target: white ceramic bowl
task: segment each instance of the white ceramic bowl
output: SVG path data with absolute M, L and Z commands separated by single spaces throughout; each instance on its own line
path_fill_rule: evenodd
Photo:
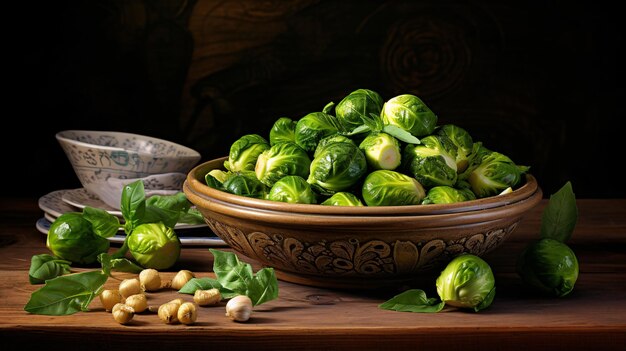
M 112 188 L 110 180 L 119 179 L 138 179 L 166 173 L 181 173 L 185 174 L 198 163 L 201 158 L 200 153 L 188 147 L 170 141 L 143 135 L 131 133 L 108 131 L 74 130 L 66 130 L 57 133 L 55 136 L 68 158 L 83 187 L 106 202 L 116 198 L 117 194 L 109 195 Z M 172 184 L 174 180 L 169 180 L 166 184 Z M 176 184 L 176 189 L 181 189 L 180 185 Z M 163 177 L 160 182 L 166 182 Z

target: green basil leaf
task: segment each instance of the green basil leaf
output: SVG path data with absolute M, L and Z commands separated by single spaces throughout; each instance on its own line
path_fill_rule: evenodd
M 110 276 L 112 270 L 123 272 L 136 273 L 140 273 L 144 268 L 140 266 L 125 258 L 116 258 L 106 253 L 103 253 L 98 256 L 98 260 L 102 266 L 102 270 L 105 274 Z
M 565 243 L 571 236 L 574 230 L 578 216 L 578 212 L 575 195 L 572 188 L 571 182 L 568 181 L 560 190 L 550 196 L 549 201 L 543 212 L 542 216 L 540 233 L 542 238 L 550 238 Z
M 140 222 L 144 216 L 146 206 L 144 184 L 140 179 L 124 186 L 121 198 L 121 205 L 120 207 L 125 223 L 124 227 L 126 234 L 130 234 L 135 227 L 140 224 Z
M 187 212 L 183 213 L 180 217 L 178 221 L 178 223 L 192 224 L 205 224 L 204 218 L 201 212 L 195 208 L 191 207 L 193 208 L 189 208 Z
M 222 286 L 216 279 L 206 277 L 204 278 L 193 278 L 188 281 L 178 292 L 188 294 L 194 294 L 196 290 L 206 290 L 214 288 L 218 289 L 223 299 L 228 299 L 237 296 L 238 294 Z
M 258 305 L 277 298 L 278 296 L 278 285 L 276 276 L 273 268 L 267 267 L 259 270 L 254 277 L 248 286 L 246 294 L 252 301 L 254 306 Z
M 404 142 L 412 144 L 421 144 L 420 140 L 409 132 L 401 128 L 394 125 L 385 125 L 382 129 L 382 131 Z
M 70 273 L 70 261 L 62 260 L 48 254 L 32 255 L 29 271 L 29 282 L 32 284 L 43 284 L 47 280 L 66 274 Z
M 120 224 L 119 219 L 115 216 L 102 209 L 85 206 L 82 213 L 84 218 L 91 223 L 93 232 L 98 235 L 102 237 L 107 238 L 114 236 L 120 228 Z
M 216 275 L 217 281 L 225 288 L 237 294 L 249 296 L 255 306 L 278 297 L 278 285 L 274 270 L 271 268 L 266 268 L 260 269 L 255 276 L 251 265 L 240 261 L 236 254 L 209 248 L 214 257 L 213 269 Z
M 379 308 L 389 310 L 405 312 L 434 313 L 441 311 L 446 303 L 435 298 L 428 298 L 423 290 L 419 289 L 410 289 L 393 297 L 389 300 L 379 305 Z
M 30 313 L 45 315 L 69 315 L 81 311 L 89 311 L 88 307 L 92 300 L 101 292 L 102 288 L 108 277 L 108 276 L 101 271 L 89 271 L 87 272 L 77 273 L 58 277 L 46 281 L 45 286 L 33 292 L 27 304 L 25 305 L 24 310 Z
M 154 206 L 160 208 L 175 211 L 185 212 L 191 207 L 191 203 L 187 199 L 183 192 L 179 192 L 171 195 L 154 195 L 146 199 L 146 205 Z
M 162 222 L 165 226 L 170 228 L 174 228 L 180 216 L 181 212 L 157 207 L 153 206 L 146 206 L 145 210 L 144 215 L 138 224 L 149 223 L 153 223 Z
M 365 124 L 364 124 L 354 128 L 351 132 L 341 133 L 346 136 L 350 136 L 357 135 L 363 133 L 370 132 L 371 130 L 369 126 Z

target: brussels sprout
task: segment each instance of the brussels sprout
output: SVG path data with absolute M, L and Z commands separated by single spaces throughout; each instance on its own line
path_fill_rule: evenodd
M 273 126 L 270 131 L 269 136 L 269 141 L 271 146 L 284 142 L 295 142 L 295 128 L 297 123 L 291 119 L 286 117 L 281 117 L 274 122 Z
M 527 171 L 528 167 L 516 165 L 510 158 L 498 152 L 493 151 L 482 157 L 482 162 L 470 173 L 467 179 L 470 185 L 472 190 L 478 198 L 486 197 L 496 195 L 500 193 L 509 187 L 513 188 L 520 184 L 523 174 Z
M 290 175 L 292 176 L 286 176 L 274 183 L 269 192 L 266 199 L 269 200 L 291 203 L 310 204 L 314 204 L 317 202 L 315 194 L 305 179 L 299 176 Z
M 259 156 L 255 169 L 256 177 L 264 184 L 270 187 L 277 181 L 283 177 L 289 175 L 297 175 L 306 178 L 309 173 L 309 169 L 311 161 L 306 151 L 294 143 L 288 142 L 284 142 L 270 147 Z
M 375 132 L 370 134 L 360 143 L 359 147 L 365 154 L 368 165 L 373 169 L 379 169 L 394 170 L 401 164 L 401 153 L 400 144 L 398 140 L 389 134 L 381 132 Z
M 376 115 L 380 115 L 382 109 L 383 103 L 382 97 L 377 93 L 368 89 L 359 89 L 352 92 L 341 100 L 335 108 L 335 114 L 340 124 L 346 132 L 351 132 L 356 128 L 363 125 L 363 117 L 369 117 L 372 113 Z
M 447 124 L 438 128 L 437 134 L 447 136 L 455 145 L 457 148 L 456 160 L 457 166 L 457 174 L 466 170 L 469 164 L 469 157 L 473 150 L 473 140 L 469 133 L 464 129 L 458 126 L 451 124 Z
M 338 142 L 345 142 L 350 143 L 356 145 L 353 140 L 348 137 L 338 134 L 333 134 L 335 135 L 328 136 L 321 139 L 317 145 L 314 152 L 313 156 L 314 158 L 318 156 L 323 150 L 325 148 L 329 145 Z
M 270 148 L 269 143 L 262 137 L 256 134 L 249 134 L 243 136 L 233 143 L 230 148 L 229 159 L 224 163 L 224 167 L 231 172 L 238 172 L 246 170 L 252 171 L 255 167 L 258 158 L 261 153 Z
M 448 305 L 463 308 L 470 308 L 477 312 L 488 307 L 492 302 L 495 296 L 495 279 L 492 271 L 489 265 L 482 259 L 477 256 L 469 254 L 463 254 L 454 258 L 444 269 L 436 280 L 436 286 L 439 297 Z
M 233 175 L 226 179 L 222 185 L 225 191 L 237 195 L 255 198 L 265 198 L 268 189 L 265 184 L 258 180 L 254 172 L 243 172 Z
M 419 205 L 425 196 L 425 191 L 422 185 L 416 179 L 404 174 L 395 171 L 387 170 L 377 170 L 367 175 L 362 187 L 362 196 L 365 202 L 369 206 L 385 206 L 408 205 Z
M 181 245 L 178 237 L 173 229 L 164 225 L 161 221 L 156 223 L 146 223 L 138 225 L 131 233 L 127 239 L 128 248 L 132 256 L 141 266 L 158 270 L 170 268 L 176 263 L 179 257 L 181 249 Z
M 298 145 L 306 151 L 312 153 L 315 149 L 318 143 L 323 138 L 335 134 L 339 132 L 339 126 L 336 118 L 328 114 L 321 112 L 312 112 L 303 117 L 297 122 L 295 132 L 295 140 L 297 145 Z
M 408 173 L 412 175 L 425 187 L 432 187 L 442 185 L 453 186 L 457 180 L 456 151 L 456 147 L 448 137 L 437 135 L 431 135 L 421 139 L 421 145 L 408 144 L 405 148 L 403 156 L 404 167 Z
M 80 264 L 90 264 L 96 262 L 98 254 L 107 252 L 110 246 L 109 240 L 94 233 L 91 223 L 83 217 L 82 213 L 72 212 L 66 212 L 57 218 L 51 225 L 48 231 L 46 245 L 55 256 L 61 259 Z
M 381 114 L 384 124 L 394 125 L 409 132 L 414 136 L 421 137 L 431 134 L 436 127 L 438 118 L 418 97 L 410 94 L 404 94 L 395 97 L 384 103 Z
M 337 192 L 329 198 L 322 202 L 321 205 L 338 206 L 363 206 L 363 203 L 359 200 L 357 196 L 351 193 L 347 192 Z
M 422 202 L 424 204 L 445 204 L 473 200 L 476 198 L 474 194 L 471 190 L 466 188 L 462 189 L 458 189 L 448 186 L 437 186 L 432 188 L 428 191 L 427 195 Z
M 330 195 L 336 192 L 346 190 L 356 184 L 367 171 L 367 163 L 364 155 L 354 143 L 350 142 L 337 142 L 329 144 L 320 151 L 310 164 L 310 172 L 307 181 L 318 192 L 325 195 Z
M 578 261 L 574 253 L 567 244 L 550 238 L 544 238 L 529 244 L 519 257 L 517 263 L 517 271 L 525 284 L 536 291 L 549 295 L 557 297 L 562 297 L 571 293 L 577 280 L 579 272 L 579 268 Z

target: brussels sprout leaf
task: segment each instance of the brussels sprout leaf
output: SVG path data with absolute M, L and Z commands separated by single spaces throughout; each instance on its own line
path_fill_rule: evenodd
M 249 296 L 254 306 L 278 298 L 278 284 L 273 268 L 264 268 L 260 270 L 254 275 L 251 265 L 240 261 L 234 253 L 222 251 L 214 249 L 209 249 L 214 257 L 213 269 L 221 286 L 237 294 Z
M 327 114 L 331 114 L 332 111 L 336 103 L 332 102 L 332 101 L 325 105 L 325 106 L 322 111 L 322 112 Z
M 446 303 L 435 298 L 428 298 L 423 290 L 419 289 L 410 289 L 395 296 L 389 300 L 379 305 L 379 308 L 389 310 L 404 312 L 434 313 L 442 310 Z
M 541 223 L 541 237 L 553 239 L 565 243 L 571 236 L 577 221 L 578 213 L 575 196 L 572 187 L 571 182 L 568 181 L 559 191 L 551 195 L 547 206 L 543 211 Z
M 25 305 L 24 310 L 33 314 L 52 315 L 69 315 L 81 311 L 89 311 L 88 307 L 91 302 L 100 292 L 108 277 L 103 271 L 88 271 L 64 276 L 60 276 L 46 281 L 45 286 L 33 292 L 27 304 Z
M 70 261 L 62 260 L 48 254 L 32 255 L 29 273 L 29 280 L 31 284 L 42 284 L 47 280 L 66 274 L 70 272 Z

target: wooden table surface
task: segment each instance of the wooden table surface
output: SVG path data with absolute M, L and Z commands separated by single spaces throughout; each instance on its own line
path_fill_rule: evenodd
M 491 265 L 496 278 L 497 294 L 491 307 L 478 313 L 447 309 L 439 313 L 424 314 L 381 310 L 376 306 L 399 291 L 345 291 L 310 287 L 279 281 L 279 299 L 258 306 L 247 323 L 235 323 L 224 317 L 224 305 L 200 308 L 197 323 L 193 325 L 165 325 L 152 313 L 137 314 L 130 325 L 120 325 L 101 307 L 97 298 L 90 306 L 90 311 L 67 316 L 32 315 L 22 310 L 32 292 L 42 286 L 28 283 L 28 271 L 32 254 L 46 253 L 45 236 L 35 228 L 35 221 L 43 215 L 34 199 L 0 199 L 0 350 L 29 349 L 98 350 L 162 350 L 232 350 L 239 349 L 262 350 L 332 350 L 347 349 L 370 350 L 489 350 L 493 349 L 560 350 L 626 350 L 626 199 L 578 199 L 579 220 L 569 244 L 577 255 L 580 266 L 580 275 L 572 294 L 560 299 L 535 296 L 525 291 L 514 269 L 516 258 L 528 242 L 538 237 L 541 212 L 546 204 L 546 199 L 528 214 L 504 244 L 483 258 Z M 207 247 L 184 247 L 179 262 L 164 274 L 171 278 L 178 269 L 191 269 L 198 277 L 211 276 L 212 258 Z M 192 300 L 192 296 L 179 294 L 172 289 L 148 294 L 149 304 L 157 304 L 176 297 Z M 105 286 L 114 289 L 120 282 L 110 277 Z M 431 286 L 414 286 L 434 294 L 434 279 Z M 121 279 L 131 275 L 116 273 L 114 277 Z M 99 269 L 95 267 L 75 270 Z

